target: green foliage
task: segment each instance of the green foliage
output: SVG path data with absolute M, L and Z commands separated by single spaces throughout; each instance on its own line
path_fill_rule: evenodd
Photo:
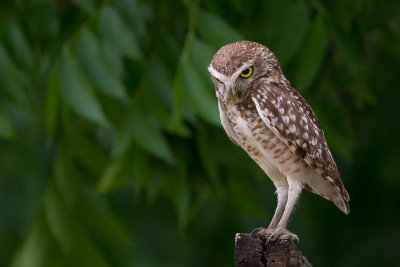
M 233 234 L 266 225 L 275 207 L 274 187 L 254 162 L 239 148 L 230 142 L 220 124 L 215 93 L 206 68 L 221 45 L 244 39 L 258 41 L 268 46 L 277 56 L 287 77 L 311 104 L 319 118 L 352 199 L 350 203 L 352 212 L 347 218 L 322 198 L 304 192 L 290 228 L 302 238 L 300 249 L 315 266 L 391 265 L 399 260 L 397 245 L 400 215 L 397 206 L 400 183 L 398 161 L 400 148 L 397 143 L 400 90 L 398 76 L 400 33 L 398 1 L 296 1 L 292 0 L 244 1 L 141 1 L 137 0 L 85 1 L 13 1 L 0 2 L 0 266 L 228 266 L 232 264 Z

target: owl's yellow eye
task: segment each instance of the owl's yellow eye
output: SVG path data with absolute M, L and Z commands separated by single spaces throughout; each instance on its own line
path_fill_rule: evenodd
M 251 66 L 241 72 L 240 75 L 241 77 L 246 78 L 250 77 L 251 76 L 253 72 L 253 68 Z

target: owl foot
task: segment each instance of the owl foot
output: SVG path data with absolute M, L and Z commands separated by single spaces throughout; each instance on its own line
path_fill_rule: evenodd
M 293 233 L 286 229 L 280 228 L 272 229 L 260 227 L 253 229 L 251 233 L 250 233 L 253 237 L 262 236 L 268 241 L 268 243 L 272 241 L 273 242 L 277 240 L 277 239 L 297 241 L 297 245 L 299 243 L 299 239 L 297 235 Z
M 298 245 L 299 241 L 299 239 L 297 235 L 291 232 L 286 229 L 282 228 L 278 228 L 273 231 L 273 232 L 268 238 L 268 243 L 272 241 L 273 242 L 277 240 L 277 239 L 281 239 L 292 240 L 292 241 L 296 240 Z
M 259 235 L 264 236 L 268 238 L 270 236 L 274 233 L 274 229 L 265 228 L 261 227 L 259 227 L 254 229 L 253 229 L 251 233 L 250 234 L 254 237 L 259 236 L 261 236 Z

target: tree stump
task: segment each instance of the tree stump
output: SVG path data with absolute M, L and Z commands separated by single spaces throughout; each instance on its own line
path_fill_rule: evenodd
M 266 266 L 281 266 L 279 267 L 288 266 L 298 266 L 307 267 L 312 266 L 297 248 L 292 240 L 284 239 L 278 239 L 275 241 L 268 242 L 268 237 L 257 234 L 253 234 L 238 233 L 235 237 L 235 267 Z

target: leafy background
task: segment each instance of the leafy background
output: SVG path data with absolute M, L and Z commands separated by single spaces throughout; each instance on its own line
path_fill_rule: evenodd
M 258 41 L 268 46 L 277 56 L 287 77 L 311 104 L 318 115 L 351 198 L 351 213 L 346 217 L 330 203 L 305 191 L 288 228 L 300 235 L 300 248 L 314 266 L 389 266 L 399 262 L 398 243 L 400 236 L 400 181 L 399 110 L 400 6 L 398 1 L 346 0 L 221 1 L 207 0 L 200 1 L 68 0 L 1 0 L 0 8 L 0 266 L 233 266 L 234 233 L 251 231 L 255 227 L 268 225 L 276 204 L 272 183 L 241 149 L 230 142 L 220 125 L 214 91 L 206 69 L 214 53 L 224 44 L 243 39 Z

